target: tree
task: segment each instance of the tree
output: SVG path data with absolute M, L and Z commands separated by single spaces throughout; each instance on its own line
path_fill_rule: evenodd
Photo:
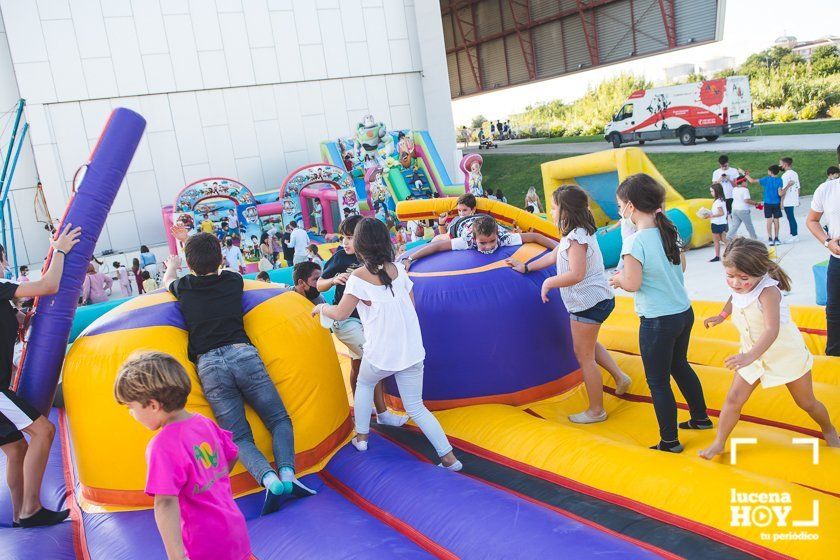
M 487 121 L 486 117 L 482 115 L 477 115 L 472 118 L 471 124 L 472 128 L 477 129 L 482 127 L 483 123 Z
M 811 59 L 812 72 L 818 76 L 829 76 L 835 74 L 840 74 L 840 52 L 836 46 L 832 45 L 826 45 L 814 49 Z

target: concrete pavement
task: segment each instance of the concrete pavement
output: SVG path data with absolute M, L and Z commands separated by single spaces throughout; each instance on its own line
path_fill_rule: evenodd
M 840 129 L 838 133 L 767 136 L 745 136 L 739 135 L 723 136 L 713 143 L 699 138 L 695 145 L 683 146 L 676 139 L 667 140 L 647 141 L 643 147 L 645 151 L 650 153 L 665 152 L 689 153 L 696 152 L 714 152 L 727 153 L 749 151 L 766 151 L 771 152 L 791 150 L 827 150 L 834 151 L 840 143 Z M 499 147 L 491 150 L 478 150 L 476 145 L 470 145 L 463 151 L 467 153 L 534 154 L 578 154 L 591 153 L 610 149 L 611 145 L 606 142 L 557 143 L 547 144 L 528 144 L 521 140 L 499 141 Z M 621 145 L 622 147 L 639 146 L 638 141 Z

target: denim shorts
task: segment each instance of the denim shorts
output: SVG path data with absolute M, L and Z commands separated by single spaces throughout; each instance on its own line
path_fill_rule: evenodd
M 611 314 L 615 307 L 615 298 L 604 299 L 588 309 L 573 313 L 569 312 L 570 319 L 579 322 L 589 324 L 602 324 Z
M 717 234 L 719 234 L 724 233 L 728 231 L 728 225 L 726 224 L 716 224 L 712 223 L 711 225 L 711 229 L 712 233 Z

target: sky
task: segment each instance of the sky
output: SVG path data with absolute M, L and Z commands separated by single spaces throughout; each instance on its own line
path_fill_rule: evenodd
M 713 43 L 599 68 L 567 76 L 456 100 L 451 103 L 456 126 L 469 123 L 474 115 L 482 114 L 489 119 L 504 119 L 510 114 L 523 111 L 527 105 L 557 99 L 569 102 L 581 97 L 589 86 L 593 86 L 606 79 L 622 73 L 641 75 L 654 82 L 664 81 L 664 68 L 684 63 L 699 63 L 721 57 L 733 57 L 739 63 L 751 54 L 768 48 L 777 37 L 793 34 L 799 40 L 811 40 L 830 35 L 840 35 L 840 0 L 726 0 L 722 40 Z

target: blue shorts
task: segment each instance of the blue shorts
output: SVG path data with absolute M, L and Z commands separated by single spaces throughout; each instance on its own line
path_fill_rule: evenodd
M 728 231 L 728 225 L 726 224 L 713 224 L 715 223 L 711 224 L 711 230 L 713 234 L 719 234 L 724 233 Z
M 615 307 L 615 298 L 609 298 L 601 301 L 588 309 L 572 313 L 569 313 L 571 320 L 589 324 L 602 324 L 611 314 Z

